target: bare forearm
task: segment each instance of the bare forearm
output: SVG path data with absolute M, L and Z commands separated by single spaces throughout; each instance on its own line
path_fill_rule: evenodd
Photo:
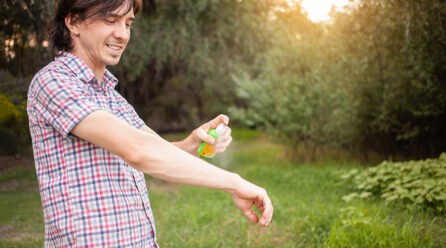
M 171 142 L 171 144 L 192 155 L 198 157 L 198 153 L 197 152 L 198 146 L 192 141 L 190 136 L 187 137 L 187 138 L 181 141 Z M 149 134 L 152 134 L 159 137 L 159 135 L 147 126 L 145 125 L 138 129 Z
M 141 155 L 137 161 L 131 163 L 134 167 L 146 174 L 168 181 L 178 183 L 203 187 L 219 189 L 232 193 L 237 187 L 237 185 L 241 179 L 238 175 L 221 169 L 193 156 L 172 144 L 158 137 L 150 136 L 141 148 Z

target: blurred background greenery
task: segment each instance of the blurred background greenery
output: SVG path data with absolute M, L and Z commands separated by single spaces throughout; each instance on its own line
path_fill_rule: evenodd
M 159 243 L 164 247 L 445 247 L 446 179 L 446 145 L 446 2 L 439 0 L 345 0 L 341 8 L 332 8 L 329 18 L 322 20 L 313 17 L 309 5 L 317 8 L 328 7 L 315 0 L 186 0 L 180 1 L 144 0 L 144 8 L 134 25 L 130 42 L 119 64 L 109 68 L 120 80 L 117 90 L 133 105 L 147 124 L 169 140 L 177 140 L 197 126 L 221 113 L 230 115 L 234 141 L 227 152 L 216 157 L 212 163 L 235 172 L 268 189 L 276 209 L 273 224 L 268 230 L 251 225 L 238 214 L 226 194 L 210 190 L 169 184 L 153 178 L 147 180 L 158 228 Z M 26 111 L 27 88 L 34 74 L 53 59 L 47 47 L 45 24 L 53 12 L 53 0 L 0 0 L 0 247 L 43 247 L 43 217 L 35 172 L 30 152 L 30 141 Z M 378 165 L 366 168 L 359 164 Z
M 436 157 L 446 149 L 446 51 L 446 4 L 440 0 L 353 0 L 340 9 L 333 9 L 330 20 L 318 22 L 311 20 L 301 1 L 265 0 L 252 1 L 244 0 L 200 0 L 166 1 L 144 0 L 144 11 L 135 24 L 130 42 L 119 64 L 110 68 L 120 81 L 118 89 L 137 110 L 149 126 L 161 133 L 189 130 L 223 112 L 232 117 L 233 125 L 266 131 L 291 148 L 290 155 L 303 160 L 311 160 L 327 147 L 345 149 L 358 153 L 366 162 L 371 154 L 379 154 L 384 157 L 398 159 Z M 52 59 L 47 47 L 45 24 L 52 12 L 52 0 L 3 0 L 0 9 L 0 137 L 2 153 L 15 154 L 29 144 L 25 105 L 27 88 L 34 74 Z

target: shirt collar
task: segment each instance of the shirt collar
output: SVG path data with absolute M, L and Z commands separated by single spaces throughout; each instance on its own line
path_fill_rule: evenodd
M 90 83 L 95 87 L 101 87 L 101 83 L 97 81 L 93 72 L 91 68 L 89 68 L 83 60 L 77 56 L 71 53 L 67 52 L 61 52 L 56 60 L 60 61 L 66 65 L 73 73 L 75 73 L 78 78 L 86 83 Z M 106 68 L 102 80 L 104 84 L 112 89 L 117 85 L 118 81 L 116 77 Z

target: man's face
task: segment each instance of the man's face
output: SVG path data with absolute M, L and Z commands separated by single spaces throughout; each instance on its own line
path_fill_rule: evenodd
M 124 8 L 121 8 L 112 13 L 108 16 L 102 19 L 86 20 L 79 24 L 79 34 L 76 38 L 75 47 L 74 49 L 76 54 L 82 57 L 89 66 L 95 67 L 104 67 L 107 65 L 116 65 L 119 61 L 122 54 L 130 38 L 130 31 L 131 25 L 135 18 L 133 8 L 124 16 Z

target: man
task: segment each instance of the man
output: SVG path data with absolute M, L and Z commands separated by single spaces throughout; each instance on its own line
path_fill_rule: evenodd
M 50 47 L 56 54 L 56 59 L 36 74 L 30 85 L 27 108 L 36 167 L 45 220 L 45 247 L 157 247 L 154 221 L 149 201 L 143 173 L 172 182 L 218 189 L 230 193 L 235 204 L 252 222 L 269 227 L 273 211 L 271 202 L 265 190 L 246 181 L 236 174 L 223 170 L 197 158 L 197 148 L 202 141 L 215 142 L 206 132 L 221 123 L 228 124 L 229 117 L 222 115 L 196 129 L 183 141 L 170 143 L 162 139 L 139 118 L 131 105 L 114 90 L 117 80 L 105 67 L 117 64 L 129 40 L 132 23 L 142 7 L 142 0 L 58 0 L 56 6 L 56 12 L 48 27 Z M 229 128 L 216 145 L 216 152 L 223 152 L 232 140 Z M 256 206 L 262 213 L 260 221 L 251 206 Z

